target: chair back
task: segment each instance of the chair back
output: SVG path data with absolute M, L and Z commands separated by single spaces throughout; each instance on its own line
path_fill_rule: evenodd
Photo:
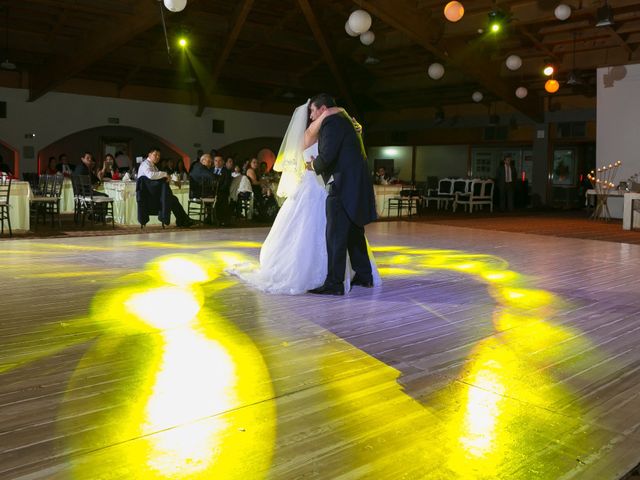
M 484 186 L 484 182 L 480 180 L 473 180 L 471 183 L 471 190 L 472 194 L 474 197 L 478 197 L 482 195 L 482 191 Z
M 77 192 L 77 196 L 80 197 L 92 200 L 93 198 L 93 188 L 91 183 L 91 179 L 89 175 L 80 175 L 73 177 L 76 182 L 76 186 L 77 190 L 74 188 L 74 196 Z
M 451 179 L 445 178 L 446 179 L 441 179 L 438 183 L 438 193 L 442 195 L 443 194 L 452 194 L 453 190 L 453 183 Z
M 461 179 L 455 179 L 453 183 L 453 193 L 457 192 L 464 193 L 467 191 L 467 180 Z
M 218 183 L 217 179 L 211 178 L 197 179 L 191 176 L 189 186 L 190 189 L 189 198 L 192 199 L 211 198 L 216 197 L 217 193 Z
M 40 177 L 42 186 L 41 189 L 40 194 L 46 197 L 59 198 L 61 195 L 64 178 L 62 175 L 41 175 Z
M 7 175 L 0 175 L 0 204 L 9 204 L 9 198 L 11 186 L 12 178 Z
M 28 173 L 23 173 L 23 179 L 29 183 L 31 190 L 34 195 L 38 195 L 40 194 L 39 187 L 39 175 L 36 173 L 30 172 Z
M 483 196 L 493 198 L 494 186 L 494 182 L 491 180 L 486 180 L 483 184 Z

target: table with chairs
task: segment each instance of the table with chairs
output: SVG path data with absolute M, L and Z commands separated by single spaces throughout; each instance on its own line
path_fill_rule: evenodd
M 10 223 L 11 233 L 29 231 L 30 227 L 30 199 L 32 195 L 29 183 L 25 181 L 20 181 L 4 176 L 2 177 L 2 186 L 0 194 L 0 215 L 2 218 L 2 228 L 8 231 Z
M 138 207 L 136 197 L 136 181 L 106 181 L 99 189 L 113 199 L 113 216 L 115 223 L 122 225 L 138 225 Z M 172 182 L 170 187 L 173 193 L 178 199 L 183 208 L 188 212 L 189 194 L 189 183 L 176 183 Z M 162 223 L 155 217 L 151 217 L 148 224 L 151 225 L 159 225 Z

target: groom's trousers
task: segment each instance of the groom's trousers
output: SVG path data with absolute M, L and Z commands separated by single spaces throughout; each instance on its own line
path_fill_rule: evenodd
M 372 275 L 371 264 L 368 256 L 364 228 L 353 223 L 350 219 L 337 196 L 329 194 L 326 203 L 326 215 L 327 219 L 326 236 L 328 263 L 327 277 L 323 286 L 328 287 L 341 287 L 345 279 L 347 251 L 349 255 L 351 266 L 358 276 L 365 281 L 372 281 Z

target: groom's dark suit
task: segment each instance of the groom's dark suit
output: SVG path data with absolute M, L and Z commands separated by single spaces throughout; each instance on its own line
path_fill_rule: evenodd
M 345 114 L 336 114 L 327 117 L 323 122 L 319 134 L 318 147 L 319 153 L 313 164 L 315 171 L 322 175 L 329 188 L 326 206 L 327 225 L 326 236 L 328 259 L 328 271 L 324 287 L 331 289 L 342 289 L 345 274 L 347 250 L 353 267 L 359 280 L 369 284 L 372 280 L 371 265 L 367 253 L 364 226 L 376 219 L 375 200 L 372 183 L 369 173 L 363 144 L 350 119 Z

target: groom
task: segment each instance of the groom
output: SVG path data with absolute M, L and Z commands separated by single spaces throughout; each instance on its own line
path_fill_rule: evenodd
M 324 285 L 309 291 L 316 294 L 343 295 L 347 252 L 352 266 L 356 273 L 350 284 L 366 287 L 373 287 L 371 264 L 368 255 L 363 226 L 376 219 L 375 201 L 372 183 L 369 175 L 363 143 L 350 118 L 344 112 L 328 116 L 323 121 L 319 132 L 318 155 L 311 164 L 316 173 L 321 174 L 328 188 L 328 196 L 326 202 L 326 239 L 328 258 L 328 270 Z M 334 99 L 327 94 L 321 93 L 310 99 L 310 119 L 313 121 L 329 108 L 336 106 Z

